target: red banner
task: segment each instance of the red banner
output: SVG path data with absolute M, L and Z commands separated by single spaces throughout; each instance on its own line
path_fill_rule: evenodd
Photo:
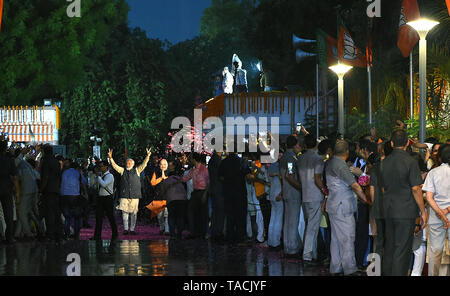
M 398 36 L 398 40 L 397 44 L 404 57 L 408 57 L 420 38 L 417 32 L 411 27 L 406 23 L 420 18 L 420 13 L 418 5 L 416 0 L 403 0 L 400 18 L 399 31 Z
M 1 0 L 0 1 L 0 31 L 1 29 L 2 16 L 3 12 L 3 2 L 5 1 Z

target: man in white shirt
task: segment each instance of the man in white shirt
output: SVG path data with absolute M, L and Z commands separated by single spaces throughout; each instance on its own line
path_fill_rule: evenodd
M 109 172 L 108 165 L 102 161 L 98 163 L 99 170 L 96 171 L 99 190 L 97 198 L 96 207 L 96 223 L 94 236 L 91 240 L 101 240 L 102 225 L 104 216 L 106 215 L 109 221 L 112 232 L 112 236 L 111 240 L 115 240 L 118 238 L 118 234 L 117 227 L 114 216 L 114 176 Z
M 438 167 L 431 170 L 428 174 L 423 187 L 422 190 L 426 192 L 426 197 L 431 209 L 429 215 L 429 240 L 430 248 L 428 274 L 430 276 L 438 276 L 442 275 L 441 267 L 442 257 L 445 256 L 445 246 L 446 240 L 450 234 L 450 185 L 449 181 L 450 175 L 450 145 L 441 145 L 438 154 L 439 160 L 443 163 Z
M 222 87 L 224 91 L 225 94 L 231 94 L 233 93 L 233 89 L 234 79 L 232 75 L 229 71 L 229 69 L 228 67 L 224 67 L 222 74 L 223 78 L 222 83 Z
M 37 204 L 37 198 L 38 188 L 36 180 L 40 180 L 40 175 L 34 167 L 29 163 L 25 159 L 28 153 L 28 149 L 22 149 L 21 153 L 16 157 L 15 162 L 17 167 L 20 184 L 20 203 L 18 209 L 18 221 L 15 232 L 15 237 L 18 237 L 23 230 L 24 236 L 24 240 L 31 240 L 33 237 L 30 227 L 29 216 L 32 218 L 37 228 L 38 232 L 42 233 L 41 225 L 38 216 L 36 204 Z
M 300 155 L 296 164 L 302 186 L 303 210 L 305 215 L 306 225 L 306 230 L 304 240 L 303 260 L 305 265 L 317 265 L 318 262 L 313 260 L 317 258 L 317 240 L 322 213 L 321 208 L 324 198 L 324 194 L 320 191 L 325 187 L 322 183 L 322 175 L 324 164 L 323 160 L 318 154 L 316 149 L 317 141 L 315 137 L 311 135 L 307 135 L 305 138 L 306 152 Z

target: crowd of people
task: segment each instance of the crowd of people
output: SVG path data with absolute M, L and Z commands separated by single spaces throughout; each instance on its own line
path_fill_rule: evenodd
M 338 136 L 318 139 L 310 134 L 288 136 L 281 148 L 278 161 L 270 164 L 261 164 L 261 153 L 239 153 L 225 147 L 223 152 L 214 151 L 211 155 L 194 153 L 190 154 L 152 155 L 150 149 L 137 167 L 133 159 L 124 160 L 124 166 L 117 165 L 110 149 L 108 159 L 82 163 L 53 155 L 52 147 L 48 145 L 15 149 L 8 149 L 6 141 L 0 141 L 0 198 L 3 221 L 2 233 L 6 243 L 12 244 L 17 240 L 43 239 L 58 242 L 64 239 L 80 239 L 80 228 L 88 227 L 89 214 L 96 213 L 95 232 L 92 240 L 102 240 L 103 218 L 107 216 L 112 232 L 111 241 L 119 238 L 115 212 L 121 210 L 124 229 L 123 235 L 136 235 L 136 221 L 140 219 L 147 223 L 158 222 L 161 235 L 166 235 L 175 240 L 193 239 L 246 246 L 256 244 L 283 257 L 297 260 L 305 266 L 328 266 L 330 275 L 361 275 L 370 263 L 367 255 L 374 253 L 380 255 L 382 275 L 423 275 L 424 262 L 428 262 L 428 275 L 450 275 L 450 252 L 448 244 L 450 209 L 450 140 L 443 144 L 430 137 L 424 144 L 409 139 L 402 122 L 389 139 L 378 138 L 374 129 L 355 143 Z M 149 203 L 164 201 L 154 220 L 150 220 Z

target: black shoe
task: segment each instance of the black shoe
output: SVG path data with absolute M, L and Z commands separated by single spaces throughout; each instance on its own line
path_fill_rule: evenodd
M 25 236 L 19 240 L 22 242 L 31 242 L 35 240 L 35 238 L 31 236 Z
M 304 266 L 309 267 L 316 267 L 320 265 L 320 263 L 316 260 L 303 260 Z
M 123 233 L 123 235 L 128 235 L 129 233 L 126 229 Z
M 130 235 L 136 235 L 138 234 L 134 231 L 130 231 Z
M 14 239 L 9 239 L 5 240 L 5 242 L 7 245 L 11 245 L 16 243 L 17 241 Z
M 197 237 L 197 236 L 190 234 L 186 236 L 185 239 L 189 240 L 194 239 L 198 238 Z
M 329 259 L 331 258 L 329 258 L 328 257 L 324 259 L 320 262 L 324 265 L 329 265 L 331 260 Z
M 283 254 L 283 256 L 282 257 L 286 259 L 292 259 L 301 260 L 301 256 L 297 253 L 298 254 Z
M 273 247 L 274 246 L 269 246 L 269 251 L 278 252 L 282 250 L 281 246 Z
M 367 275 L 363 272 L 361 271 L 357 271 L 351 274 L 345 276 L 365 276 Z
M 358 265 L 357 267 L 359 271 L 364 272 L 366 271 L 367 267 L 367 266 L 362 265 Z

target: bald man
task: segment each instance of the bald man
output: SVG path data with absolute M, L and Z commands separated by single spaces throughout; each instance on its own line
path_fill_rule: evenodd
M 334 157 L 328 161 L 326 172 L 327 185 L 329 190 L 329 194 L 326 205 L 326 210 L 329 216 L 331 227 L 331 245 L 330 249 L 331 253 L 330 274 L 334 275 L 342 273 L 345 275 L 361 275 L 357 268 L 355 256 L 355 231 L 356 227 L 354 215 L 356 211 L 356 201 L 353 192 L 364 202 L 370 205 L 370 202 L 355 179 L 346 163 L 349 153 L 349 144 L 345 141 L 338 141 L 335 146 Z
M 126 170 L 116 164 L 112 157 L 112 150 L 110 149 L 108 153 L 108 158 L 113 168 L 121 175 L 120 186 L 120 203 L 118 209 L 122 211 L 123 222 L 124 226 L 124 235 L 136 235 L 135 228 L 136 221 L 139 203 L 139 201 L 142 197 L 140 175 L 146 167 L 151 155 L 150 149 L 147 149 L 147 155 L 143 162 L 140 166 L 136 167 L 133 159 L 127 159 L 126 164 Z M 130 228 L 128 224 L 129 216 L 131 219 Z M 127 230 L 130 229 L 130 234 Z

